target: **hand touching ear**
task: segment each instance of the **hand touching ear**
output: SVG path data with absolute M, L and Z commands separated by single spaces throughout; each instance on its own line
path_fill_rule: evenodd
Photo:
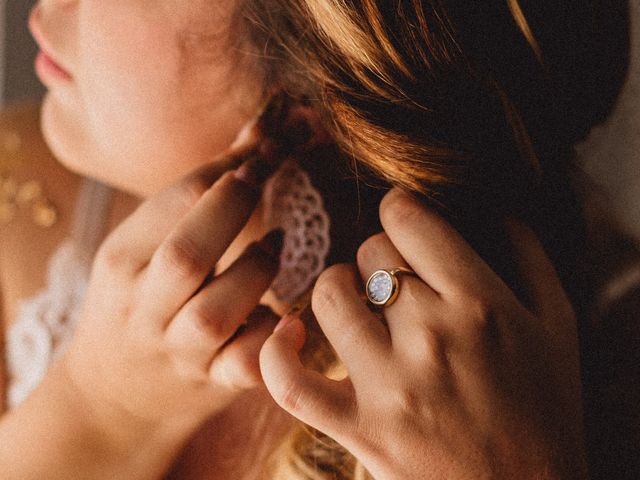
M 335 265 L 323 273 L 313 292 L 312 306 L 320 326 L 349 372 L 347 378 L 338 382 L 304 368 L 297 355 L 306 335 L 301 320 L 285 316 L 260 352 L 260 365 L 265 384 L 278 404 L 295 417 L 333 437 L 353 453 L 376 479 L 402 480 L 424 478 L 469 479 L 586 478 L 582 431 L 576 318 L 553 267 L 533 233 L 523 225 L 511 225 L 513 247 L 534 309 L 525 309 L 512 292 L 449 224 L 411 197 L 394 189 L 382 201 L 380 216 L 385 232 L 368 239 L 359 249 L 357 266 Z M 361 285 L 376 269 L 411 268 L 417 276 L 401 275 L 398 300 L 382 310 L 386 325 L 368 308 L 361 294 Z

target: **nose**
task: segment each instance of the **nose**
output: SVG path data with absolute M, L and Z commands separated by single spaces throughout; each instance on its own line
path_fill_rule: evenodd
M 62 14 L 75 8 L 79 2 L 79 0 L 39 0 L 32 10 L 31 17 L 35 17 L 37 21 L 44 21 L 36 17 L 43 16 L 46 18 L 52 15 Z
M 40 0 L 32 10 L 29 19 L 29 28 L 33 37 L 43 50 L 54 50 L 48 53 L 64 52 L 68 51 L 68 45 L 73 33 L 73 28 L 77 21 L 79 0 Z

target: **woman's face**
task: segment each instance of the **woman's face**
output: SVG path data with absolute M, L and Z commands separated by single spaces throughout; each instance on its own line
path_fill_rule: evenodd
M 231 143 L 243 124 L 257 113 L 262 81 L 246 65 L 249 56 L 237 53 L 246 49 L 237 40 L 232 21 L 238 0 L 41 0 L 32 15 L 30 26 L 43 51 L 69 74 L 60 73 L 42 54 L 35 67 L 48 91 L 43 107 L 43 133 L 58 159 L 71 170 L 97 178 L 124 190 L 146 196 L 199 166 L 210 161 Z

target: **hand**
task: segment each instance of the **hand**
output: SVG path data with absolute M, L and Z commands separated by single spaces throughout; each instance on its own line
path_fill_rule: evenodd
M 295 317 L 284 317 L 261 351 L 260 365 L 267 388 L 280 406 L 302 421 L 332 437 L 353 453 L 376 479 L 583 478 L 586 474 L 581 428 L 581 408 L 576 319 L 555 272 L 535 236 L 525 226 L 513 225 L 513 247 L 533 308 L 528 310 L 450 225 L 409 196 L 394 189 L 383 200 L 379 213 L 385 232 L 368 239 L 358 251 L 358 271 L 348 265 L 337 265 L 324 272 L 314 288 L 312 307 L 319 324 L 349 373 L 344 380 L 332 380 L 301 366 L 297 353 L 304 341 L 304 324 Z M 418 277 L 403 275 L 398 300 L 382 310 L 387 326 L 364 304 L 360 283 L 378 268 L 410 267 Z
M 275 315 L 266 308 L 257 308 L 258 303 L 277 271 L 279 251 L 278 234 L 271 234 L 251 246 L 224 272 L 214 277 L 212 273 L 219 259 L 244 226 L 259 199 L 260 185 L 286 152 L 271 139 L 263 137 L 264 123 L 272 121 L 277 112 L 267 111 L 256 125 L 249 125 L 229 151 L 220 159 L 148 199 L 105 240 L 96 256 L 85 301 L 75 335 L 58 368 L 71 386 L 71 392 L 100 434 L 131 456 L 147 454 L 159 443 L 173 442 L 177 447 L 206 419 L 228 406 L 238 394 L 261 384 L 257 353 L 275 325 Z

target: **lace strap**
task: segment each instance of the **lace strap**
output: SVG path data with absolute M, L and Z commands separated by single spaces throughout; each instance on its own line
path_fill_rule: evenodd
M 93 179 L 87 178 L 83 179 L 75 209 L 70 237 L 78 247 L 82 249 L 86 254 L 92 256 L 96 251 L 105 232 L 107 216 L 109 212 L 113 191 L 110 187 Z
M 49 364 L 65 349 L 79 316 L 90 272 L 91 260 L 104 234 L 112 193 L 110 188 L 94 180 L 86 178 L 81 183 L 74 210 L 70 235 L 55 250 L 48 262 L 46 287 L 30 298 L 21 300 L 18 305 L 16 317 L 6 333 L 6 347 L 5 356 L 8 381 L 5 385 L 7 406 L 11 408 L 21 403 L 39 384 L 49 368 Z

